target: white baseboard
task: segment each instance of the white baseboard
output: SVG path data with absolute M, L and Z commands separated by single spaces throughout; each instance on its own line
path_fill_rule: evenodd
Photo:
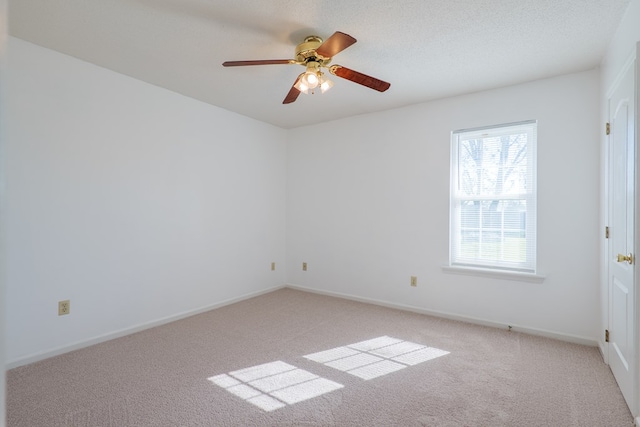
M 606 347 L 608 344 L 600 340 L 598 340 L 598 347 L 599 349 L 604 362 L 604 363 L 608 365 L 608 350 Z
M 7 370 L 32 363 L 65 353 L 138 332 L 175 321 L 215 309 L 281 289 L 285 286 L 279 285 L 267 289 L 249 293 L 196 309 L 187 311 L 149 322 L 137 325 L 105 334 L 86 340 L 76 342 L 69 345 L 62 346 L 16 359 L 7 362 L 5 366 Z
M 285 287 L 318 294 L 342 298 L 355 301 L 408 311 L 475 324 L 502 329 L 508 329 L 510 325 L 512 331 L 545 337 L 578 344 L 596 347 L 599 345 L 598 341 L 591 338 L 574 335 L 551 331 L 511 324 L 506 324 L 484 319 L 477 318 L 439 311 L 426 309 L 414 306 L 367 298 L 336 292 L 319 290 L 288 283 Z
M 418 307 L 335 292 L 319 290 L 293 284 L 287 284 L 273 287 L 263 290 L 246 294 L 210 305 L 134 326 L 56 348 L 8 361 L 4 367 L 8 370 L 72 351 L 124 336 L 185 318 L 258 296 L 286 287 L 303 291 L 388 307 L 459 321 L 502 329 L 506 329 L 511 326 L 511 330 L 560 340 L 580 344 L 600 347 L 600 343 L 594 339 L 567 334 L 515 325 L 508 325 L 493 321 L 434 310 L 430 310 Z M 636 420 L 636 426 L 640 427 L 640 418 Z

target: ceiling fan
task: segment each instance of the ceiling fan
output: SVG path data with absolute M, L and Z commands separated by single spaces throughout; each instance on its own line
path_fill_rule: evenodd
M 222 65 L 226 67 L 241 66 L 264 65 L 297 64 L 305 67 L 306 71 L 299 75 L 282 103 L 287 104 L 294 102 L 301 92 L 306 94 L 319 88 L 322 93 L 331 88 L 334 84 L 325 77 L 321 69 L 326 68 L 331 74 L 354 82 L 384 93 L 391 85 L 386 82 L 339 65 L 328 65 L 334 56 L 355 43 L 356 39 L 347 34 L 337 31 L 326 40 L 316 36 L 308 36 L 295 48 L 295 59 L 262 60 L 226 61 Z

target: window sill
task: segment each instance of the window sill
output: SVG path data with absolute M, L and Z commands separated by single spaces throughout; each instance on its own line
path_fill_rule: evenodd
M 448 265 L 441 268 L 445 273 L 487 277 L 499 279 L 538 283 L 542 283 L 546 278 L 546 276 L 533 273 L 529 273 L 506 271 L 473 267 L 453 266 Z

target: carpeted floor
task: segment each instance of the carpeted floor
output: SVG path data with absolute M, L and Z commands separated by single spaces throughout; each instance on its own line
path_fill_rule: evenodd
M 560 426 L 632 427 L 633 420 L 613 377 L 596 348 L 448 320 L 289 289 L 284 289 L 145 331 L 8 371 L 7 376 L 8 427 L 188 426 Z

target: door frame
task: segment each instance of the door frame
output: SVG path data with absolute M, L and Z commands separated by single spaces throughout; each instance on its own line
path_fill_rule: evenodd
M 640 42 L 637 42 L 634 54 L 635 62 L 635 85 L 634 92 L 635 114 L 635 124 L 634 128 L 635 134 L 635 157 L 634 161 L 635 167 L 635 189 L 636 195 L 635 199 L 634 226 L 634 251 L 640 250 L 640 233 L 636 232 L 638 226 L 640 226 L 639 216 L 640 212 L 640 197 L 638 197 L 638 190 L 640 187 L 640 175 L 637 168 L 640 164 L 640 155 L 638 152 L 640 148 L 640 131 L 638 127 L 640 124 L 640 99 L 640 72 L 638 62 L 640 58 Z M 640 320 L 640 316 L 638 312 L 640 308 L 640 296 L 638 290 L 640 279 L 640 268 L 636 267 L 634 271 L 635 301 L 634 313 L 635 315 L 635 337 L 634 342 L 636 371 L 635 386 L 635 394 L 636 406 L 634 415 L 636 425 L 640 427 Z

